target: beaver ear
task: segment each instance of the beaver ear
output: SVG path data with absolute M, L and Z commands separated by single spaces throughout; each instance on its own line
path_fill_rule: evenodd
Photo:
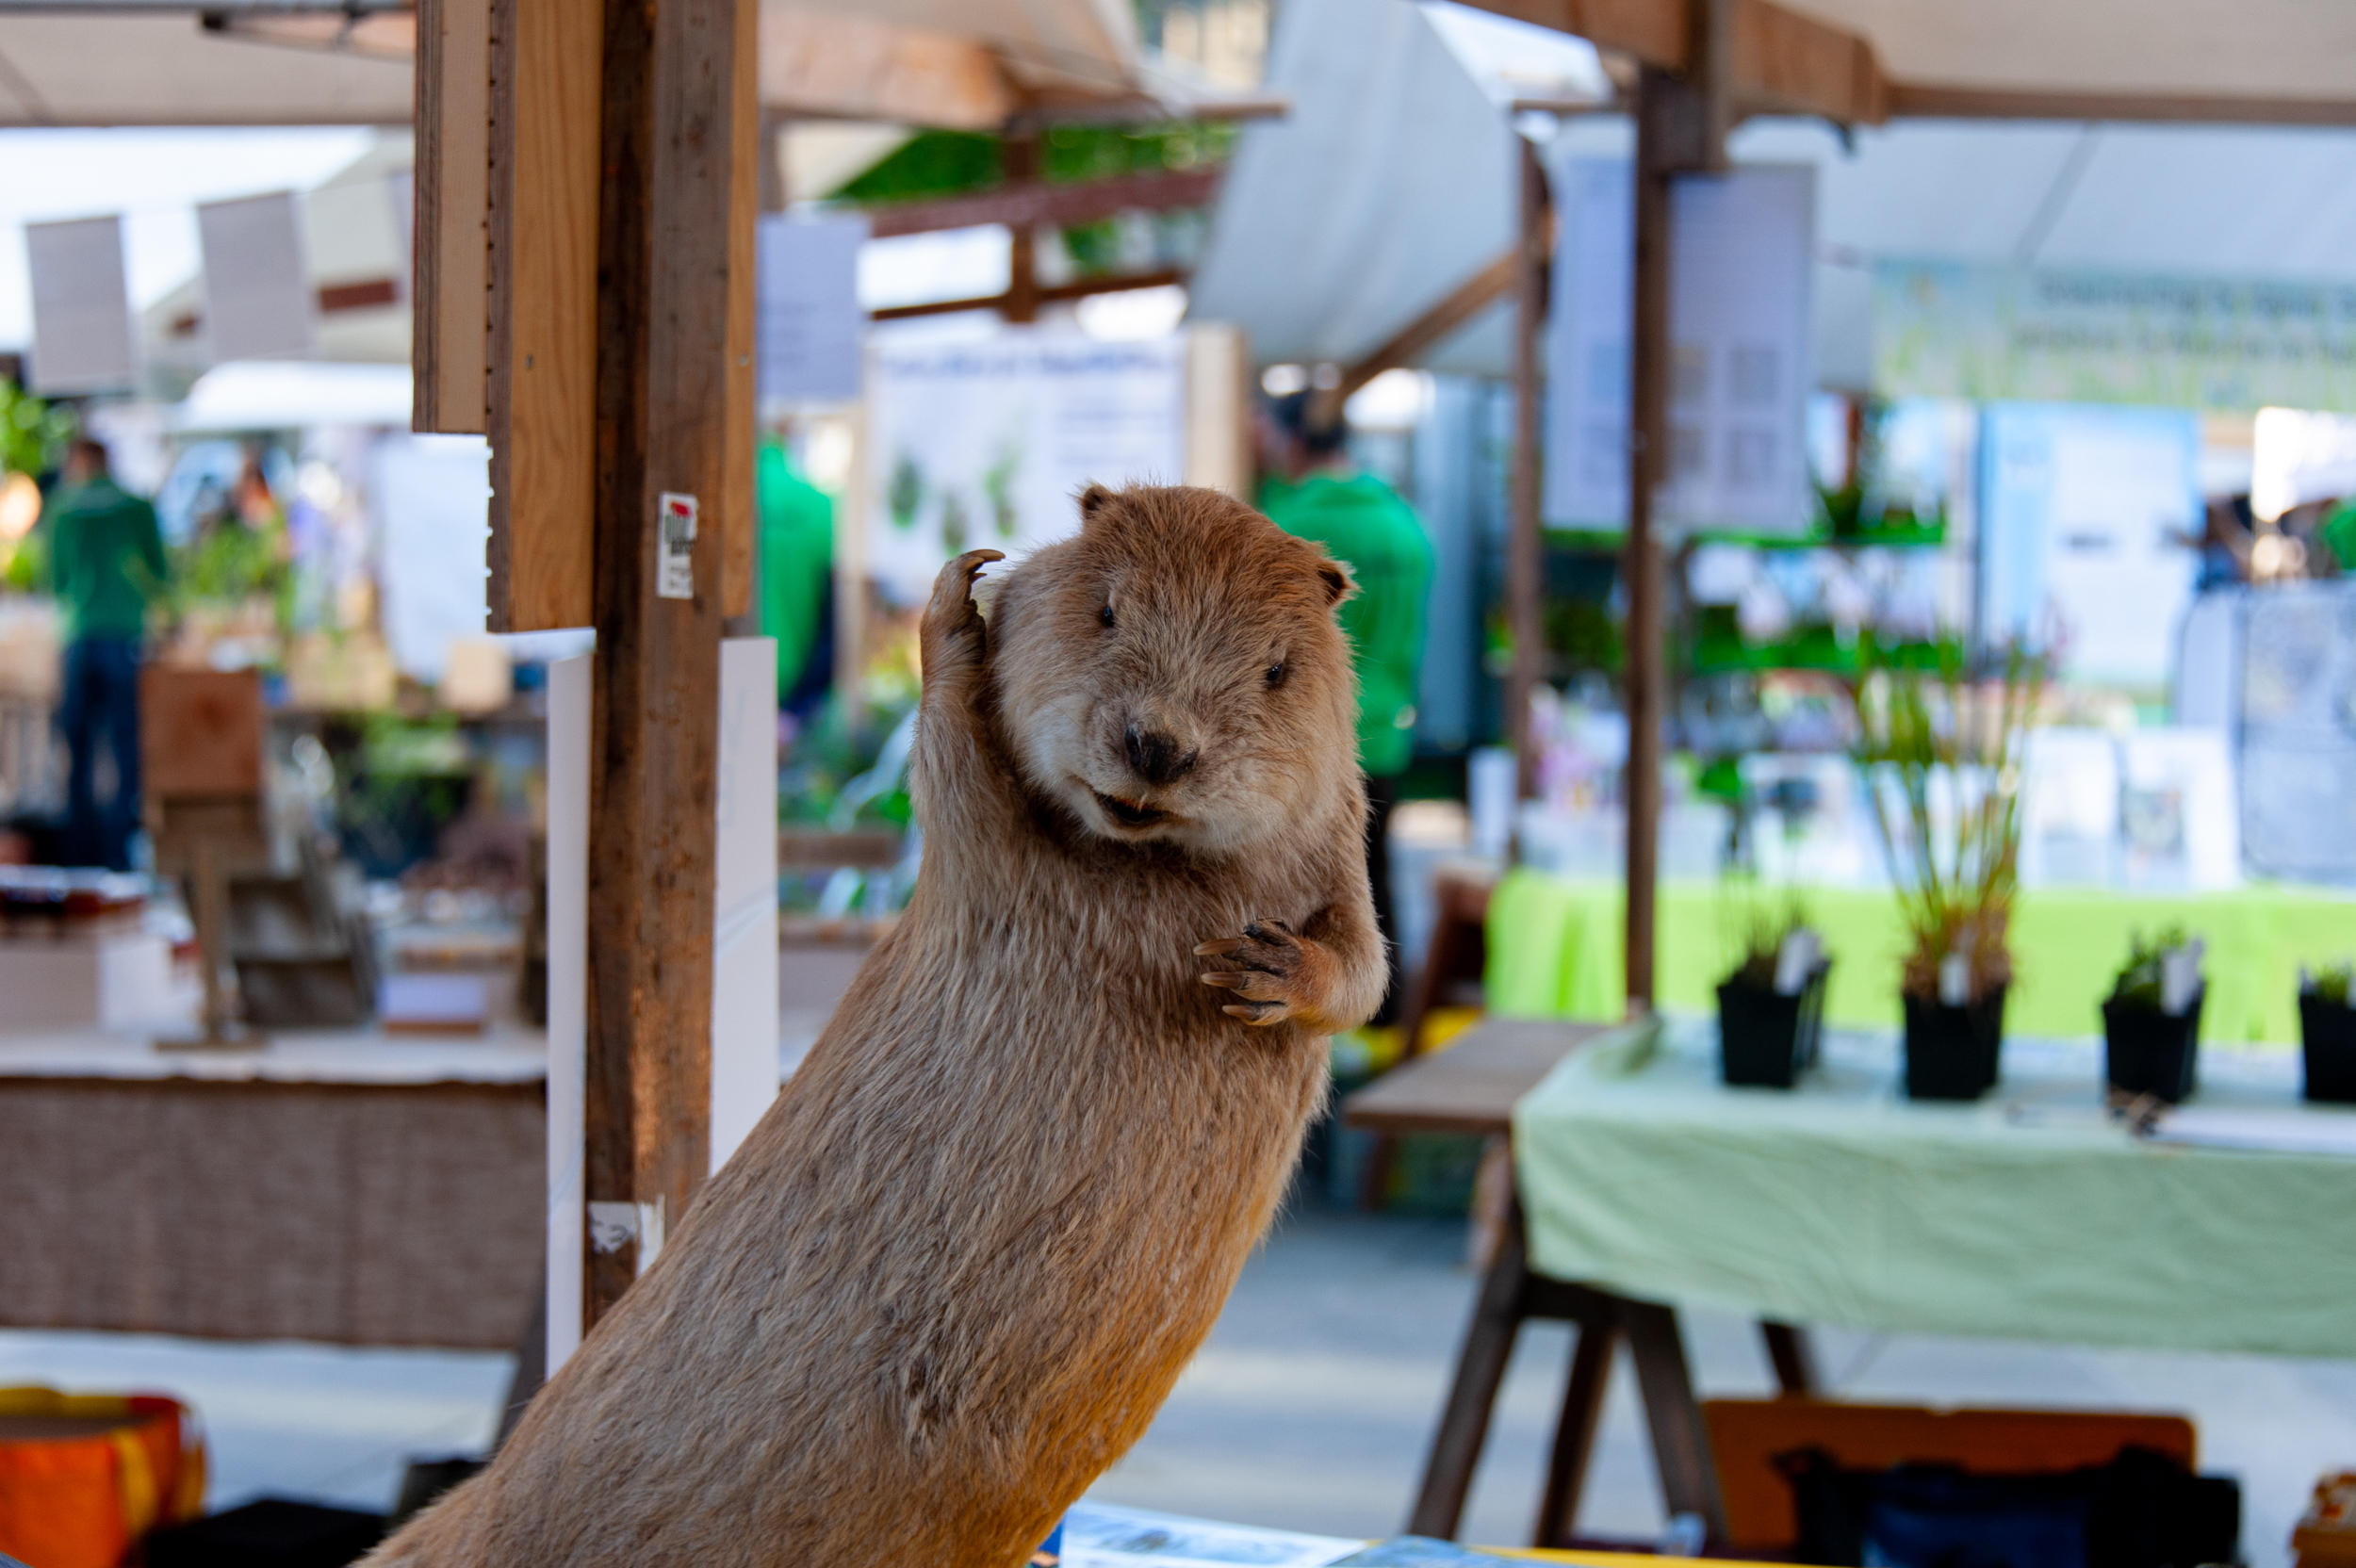
M 1090 483 L 1079 495 L 1077 502 L 1084 528 L 1096 522 L 1116 498 L 1116 493 L 1100 483 Z
M 1342 564 L 1329 558 L 1319 562 L 1317 571 L 1325 590 L 1329 608 L 1336 606 L 1356 592 L 1356 586 L 1348 570 Z

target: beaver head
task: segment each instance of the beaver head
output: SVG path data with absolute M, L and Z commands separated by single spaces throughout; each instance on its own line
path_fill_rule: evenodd
M 1286 534 L 1254 510 L 1217 491 L 1189 487 L 1088 488 L 1080 498 L 1082 531 L 1033 554 L 1006 581 L 990 608 L 993 678 L 1005 731 L 1029 787 L 1071 814 L 1086 832 L 1116 841 L 1160 841 L 1214 853 L 1244 849 L 1272 839 L 1334 796 L 1336 782 L 1353 776 L 1355 693 L 1349 650 L 1333 612 L 1352 588 L 1345 569 L 1316 545 Z

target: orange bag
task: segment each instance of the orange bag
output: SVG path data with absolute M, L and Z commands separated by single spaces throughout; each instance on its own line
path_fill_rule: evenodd
M 205 1453 L 194 1413 L 175 1400 L 156 1396 L 73 1396 L 40 1387 L 0 1388 L 0 1551 L 33 1568 L 117 1568 L 150 1528 L 197 1518 L 203 1510 Z

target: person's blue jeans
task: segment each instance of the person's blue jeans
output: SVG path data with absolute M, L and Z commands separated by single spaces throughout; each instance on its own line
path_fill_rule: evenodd
M 130 841 L 139 825 L 141 804 L 138 690 L 142 649 L 136 639 L 87 637 L 71 642 L 64 651 L 62 698 L 58 720 L 69 753 L 68 798 L 62 858 L 72 863 L 128 871 Z M 114 779 L 113 795 L 102 805 L 97 796 L 97 751 L 103 741 L 112 754 Z

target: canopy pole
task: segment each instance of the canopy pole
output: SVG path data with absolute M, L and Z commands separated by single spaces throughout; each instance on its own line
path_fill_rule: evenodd
M 1637 84 L 1628 527 L 1623 568 L 1628 605 L 1625 678 L 1629 743 L 1624 790 L 1627 798 L 1625 992 L 1631 1016 L 1654 1009 L 1658 854 L 1666 679 L 1663 626 L 1663 561 L 1655 525 L 1656 490 L 1665 475 L 1671 446 L 1667 414 L 1670 368 L 1671 188 L 1677 174 L 1723 169 L 1728 109 L 1729 0 L 1698 0 L 1689 8 L 1694 31 L 1686 77 L 1645 66 Z
M 1539 487 L 1540 350 L 1546 304 L 1549 199 L 1545 172 L 1536 148 L 1526 137 L 1514 137 L 1518 152 L 1519 227 L 1514 256 L 1514 420 L 1512 460 L 1512 500 L 1508 591 L 1513 657 L 1507 690 L 1507 734 L 1516 760 L 1516 799 L 1530 799 L 1537 792 L 1537 756 L 1530 735 L 1531 698 L 1541 676 L 1544 648 L 1544 560 Z

